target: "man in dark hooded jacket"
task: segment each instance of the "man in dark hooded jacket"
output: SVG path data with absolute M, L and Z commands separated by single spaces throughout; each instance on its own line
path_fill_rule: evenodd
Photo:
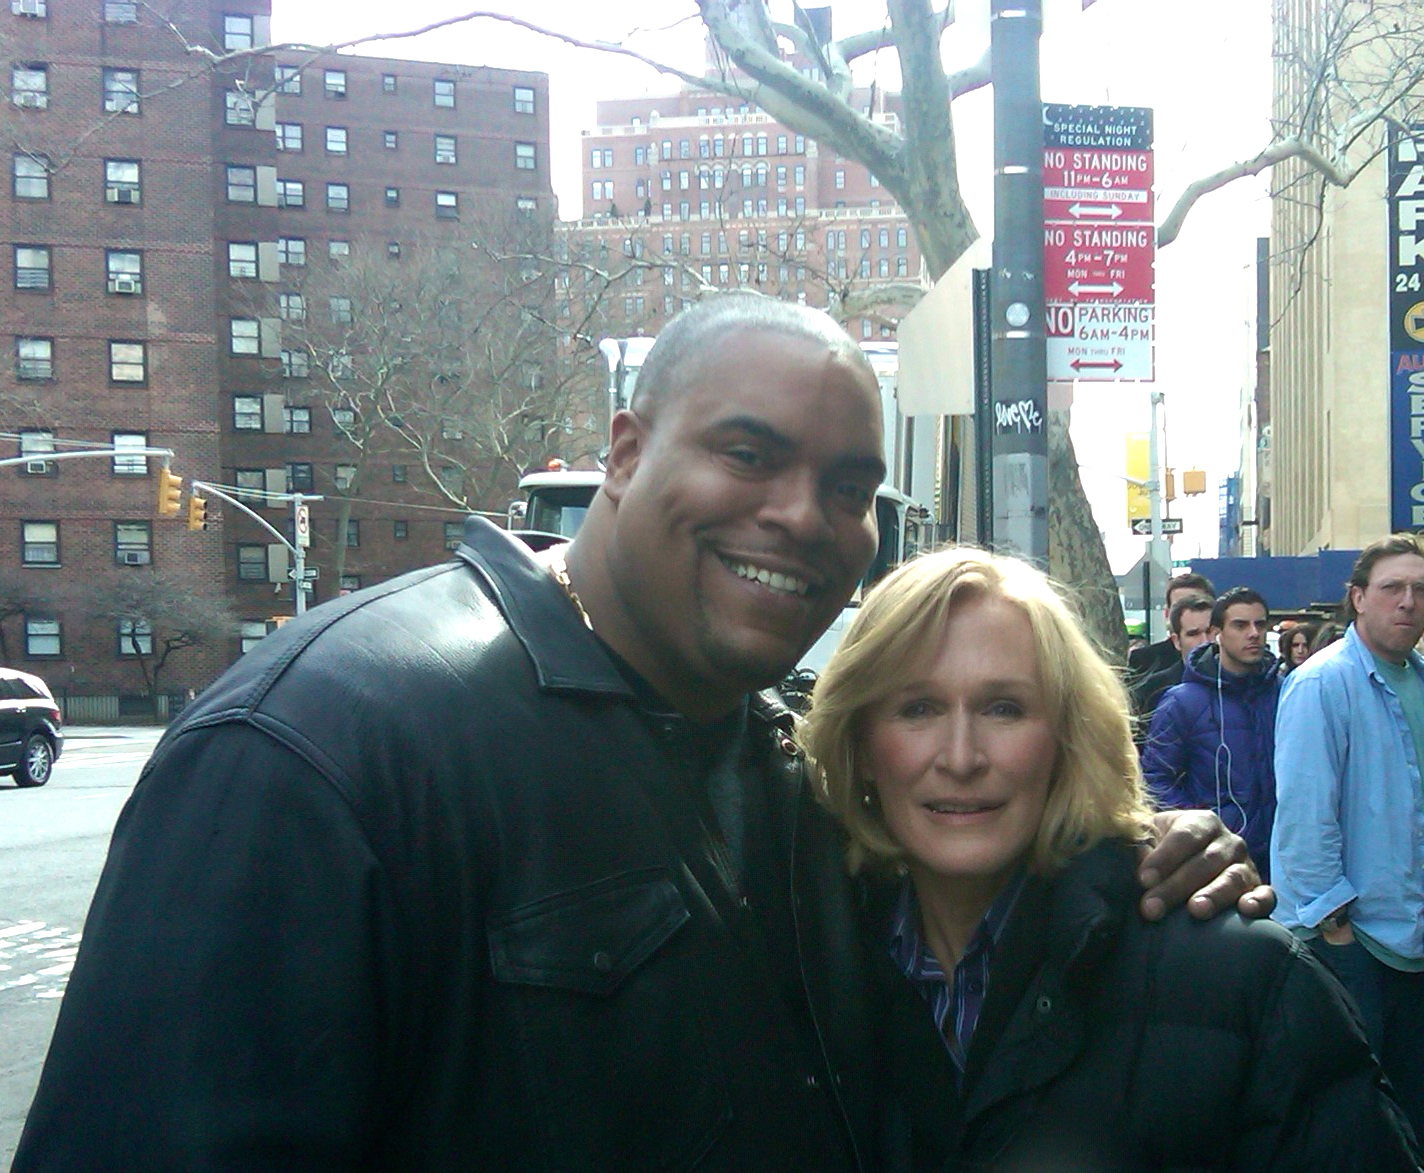
M 1164 692 L 1153 713 L 1142 755 L 1143 776 L 1155 800 L 1165 809 L 1207 807 L 1216 811 L 1226 825 L 1243 836 L 1257 868 L 1266 874 L 1276 802 L 1273 761 L 1275 715 L 1280 686 L 1275 658 L 1266 648 L 1267 607 L 1264 599 L 1250 588 L 1237 587 L 1220 597 L 1212 607 L 1210 642 L 1197 648 L 1185 663 L 1182 683 Z

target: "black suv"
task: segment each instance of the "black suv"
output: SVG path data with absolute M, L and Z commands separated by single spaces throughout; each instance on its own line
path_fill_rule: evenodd
M 0 668 L 0 774 L 10 773 L 20 787 L 42 786 L 49 780 L 54 764 L 63 748 L 62 720 L 60 710 L 47 686 L 38 677 L 12 669 Z

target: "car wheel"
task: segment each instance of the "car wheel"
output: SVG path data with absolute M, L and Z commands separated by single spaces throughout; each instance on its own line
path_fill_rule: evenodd
M 54 762 L 54 754 L 52 746 L 46 737 L 39 733 L 33 733 L 25 743 L 20 761 L 15 770 L 14 777 L 20 787 L 43 786 L 50 778 Z

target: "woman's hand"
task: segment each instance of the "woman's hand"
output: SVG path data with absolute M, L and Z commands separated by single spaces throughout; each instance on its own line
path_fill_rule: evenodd
M 1192 917 L 1208 919 L 1233 906 L 1248 919 L 1268 916 L 1276 904 L 1274 890 L 1262 883 L 1241 838 L 1227 829 L 1216 814 L 1207 810 L 1159 812 L 1153 818 L 1159 841 L 1151 850 L 1144 848 L 1139 864 L 1139 879 L 1146 891 L 1139 904 L 1142 917 L 1151 922 L 1162 918 L 1169 911 L 1186 903 Z

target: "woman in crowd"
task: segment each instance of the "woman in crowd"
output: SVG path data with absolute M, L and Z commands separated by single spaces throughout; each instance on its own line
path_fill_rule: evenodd
M 1180 911 L 1152 924 L 1136 912 L 1135 849 L 1150 827 L 1123 689 L 1049 580 L 1025 563 L 973 550 L 949 550 L 908 563 L 873 590 L 818 684 L 801 734 L 829 806 L 847 829 L 850 868 L 864 878 L 867 934 L 884 962 L 887 1083 L 894 1093 L 882 1162 L 886 1168 L 1068 1173 L 1164 1169 L 1401 1171 L 1417 1169 L 1409 1136 L 1338 984 L 1279 926 L 1227 914 L 1201 924 Z
M 1311 644 L 1316 632 L 1316 625 L 1309 623 L 1299 623 L 1287 629 L 1280 639 L 1280 662 L 1279 673 L 1283 678 L 1306 660 L 1311 652 Z

